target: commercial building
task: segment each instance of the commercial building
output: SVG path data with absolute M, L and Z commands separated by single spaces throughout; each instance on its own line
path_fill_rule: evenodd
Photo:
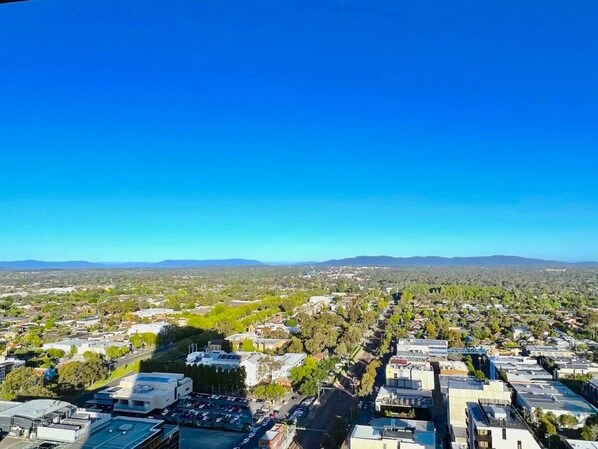
M 25 402 L 0 402 L 0 431 L 4 434 L 20 438 L 28 438 L 32 435 L 37 434 L 38 428 L 44 426 L 51 424 L 54 420 L 73 416 L 77 410 L 75 406 L 69 403 L 56 400 L 42 399 Z
M 288 448 L 292 441 L 295 434 L 295 427 L 285 424 L 275 424 L 270 430 L 266 431 L 264 435 L 259 439 L 258 446 L 259 449 L 284 449 Z
M 575 376 L 589 376 L 594 378 L 598 378 L 598 364 L 585 359 L 574 356 L 575 357 L 555 357 L 550 359 L 553 365 L 553 379 L 558 380 L 564 378 Z
M 386 385 L 391 387 L 415 389 L 418 390 L 434 390 L 434 372 L 432 367 L 429 362 L 416 362 L 394 356 L 389 361 L 385 368 L 386 381 Z
M 431 360 L 446 360 L 448 356 L 448 342 L 445 340 L 423 339 L 398 339 L 396 350 L 398 355 L 404 352 L 425 355 Z
M 178 427 L 166 425 L 162 420 L 121 417 L 111 418 L 110 414 L 91 412 L 79 409 L 72 404 L 53 400 L 34 400 L 3 409 L 0 413 L 0 425 L 6 436 L 0 443 L 0 449 L 31 449 L 35 448 L 68 449 L 95 449 L 100 447 L 104 449 L 179 449 L 179 432 Z M 4 402 L 0 408 L 6 407 Z
M 598 409 L 564 385 L 557 381 L 546 381 L 544 382 L 522 383 L 512 384 L 515 391 L 515 401 L 526 413 L 531 414 L 537 409 L 542 409 L 544 413 L 551 412 L 555 414 L 557 418 L 562 415 L 568 414 L 575 417 L 578 421 L 581 427 L 587 418 L 598 413 Z
M 355 425 L 349 437 L 349 449 L 388 449 L 392 448 L 411 449 L 436 449 L 434 423 L 430 421 L 413 420 L 405 419 L 393 419 L 383 418 L 372 421 L 369 425 Z
M 145 323 L 135 324 L 130 327 L 127 332 L 130 335 L 145 333 L 149 333 L 157 335 L 159 334 L 167 327 L 168 323 L 164 322 L 156 322 L 154 323 Z
M 192 379 L 181 374 L 165 373 L 138 373 L 123 378 L 117 386 L 107 388 L 95 394 L 94 398 L 98 401 L 113 400 L 113 410 L 117 412 L 142 415 L 146 415 L 155 410 L 161 410 L 170 406 L 180 399 L 188 396 L 193 390 Z
M 505 376 L 507 381 L 512 384 L 517 383 L 528 383 L 536 381 L 543 381 L 552 380 L 552 375 L 538 364 L 537 360 L 531 357 L 515 356 L 494 356 L 489 359 L 490 365 L 490 373 L 494 378 L 498 377 Z
M 55 349 L 62 350 L 65 354 L 69 354 L 74 350 L 75 354 L 80 355 L 84 354 L 86 352 L 92 352 L 104 355 L 106 354 L 106 349 L 111 346 L 118 347 L 131 347 L 128 342 L 119 341 L 108 339 L 97 340 L 77 339 L 67 339 L 55 342 L 43 344 L 42 349 L 46 350 L 49 349 Z
M 467 419 L 468 427 L 467 431 L 468 449 L 490 448 L 495 449 L 543 449 L 524 421 L 508 401 L 497 401 L 479 400 L 481 401 L 468 403 L 467 412 Z

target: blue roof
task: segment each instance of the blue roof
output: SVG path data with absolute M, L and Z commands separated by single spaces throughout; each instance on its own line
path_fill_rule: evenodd
M 135 379 L 139 382 L 147 382 L 164 383 L 168 383 L 172 381 L 172 379 L 167 377 L 149 376 L 144 376 L 139 376 Z

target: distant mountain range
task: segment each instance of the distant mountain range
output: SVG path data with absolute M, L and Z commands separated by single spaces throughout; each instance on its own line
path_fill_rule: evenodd
M 464 257 L 454 257 L 450 258 L 433 256 L 402 257 L 380 256 L 361 256 L 350 258 L 328 260 L 321 262 L 306 262 L 284 265 L 307 266 L 327 266 L 334 267 L 347 266 L 372 267 L 376 266 L 385 267 L 431 267 L 454 266 L 485 267 L 563 267 L 598 266 L 598 262 L 585 262 L 573 263 L 550 260 L 501 255 L 494 255 L 490 256 Z M 0 262 L 0 269 L 19 270 L 64 269 L 130 268 L 181 268 L 204 267 L 239 267 L 277 265 L 281 264 L 267 263 L 249 259 L 220 259 L 198 260 L 192 259 L 188 260 L 166 260 L 159 262 L 102 262 L 76 261 L 60 261 L 54 262 L 30 260 Z
M 597 265 L 597 262 L 591 262 L 571 263 L 559 261 L 503 255 L 493 255 L 491 256 L 457 257 L 419 256 L 409 257 L 373 256 L 360 256 L 356 257 L 324 261 L 317 264 L 324 266 L 370 266 L 403 267 L 442 266 L 458 266 L 491 267 L 509 266 L 522 267 L 531 266 L 542 267 L 559 267 L 574 266 Z
M 214 259 L 212 260 L 166 260 L 158 262 L 100 262 L 78 261 L 58 261 L 54 262 L 31 260 L 14 261 L 0 262 L 0 269 L 23 269 L 27 270 L 50 269 L 85 269 L 108 268 L 169 268 L 214 267 L 230 267 L 251 266 L 266 265 L 258 260 L 238 259 Z

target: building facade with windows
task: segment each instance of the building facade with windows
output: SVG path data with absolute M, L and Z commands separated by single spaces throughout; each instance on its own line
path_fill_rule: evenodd
M 479 400 L 481 401 L 468 403 L 467 412 L 467 436 L 469 449 L 543 449 L 535 438 L 533 434 L 524 421 L 508 401 Z
M 99 401 L 110 400 L 114 401 L 113 410 L 117 412 L 140 415 L 146 415 L 155 410 L 162 410 L 176 403 L 179 399 L 186 398 L 193 390 L 193 383 L 191 378 L 186 377 L 182 374 L 164 373 L 138 373 L 121 379 L 119 385 L 102 390 L 94 395 L 95 399 Z

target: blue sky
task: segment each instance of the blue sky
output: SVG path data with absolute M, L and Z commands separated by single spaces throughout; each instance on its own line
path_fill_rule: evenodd
M 365 254 L 412 255 L 464 255 L 511 254 L 571 260 L 597 260 L 598 252 L 598 4 L 594 1 L 577 1 L 575 8 L 558 1 L 526 2 L 269 1 L 35 0 L 0 7 L 0 260 L 31 258 L 50 260 L 82 259 L 104 261 L 244 257 L 270 261 L 316 260 Z

